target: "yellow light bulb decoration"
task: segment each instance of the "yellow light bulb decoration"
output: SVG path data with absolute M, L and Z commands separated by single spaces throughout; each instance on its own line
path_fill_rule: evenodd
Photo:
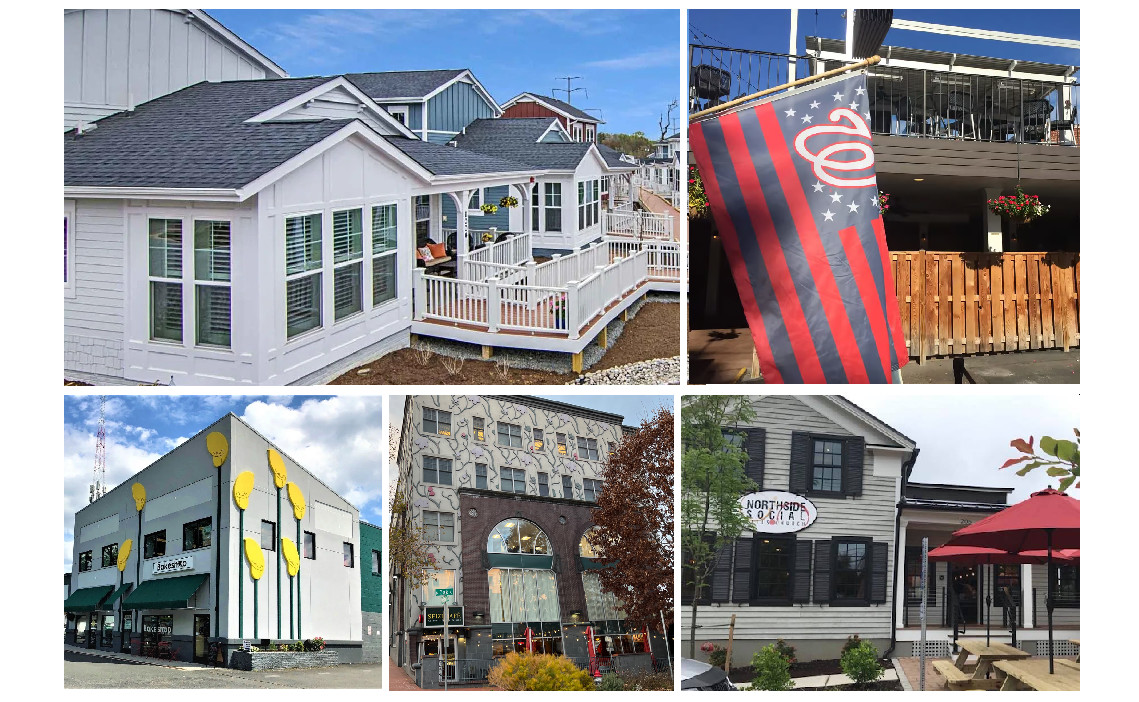
M 223 464 L 228 454 L 228 443 L 225 436 L 219 432 L 215 431 L 206 436 L 206 443 L 207 451 L 211 454 L 215 468 L 220 468 Z
M 293 507 L 294 515 L 298 521 L 303 519 L 306 510 L 306 506 L 303 494 L 301 490 L 295 483 L 289 482 L 287 486 L 288 497 Z
M 144 507 L 146 500 L 146 491 L 144 487 L 141 483 L 134 483 L 131 488 L 131 492 L 136 506 L 136 511 L 140 512 Z
M 290 577 L 294 577 L 299 571 L 300 563 L 298 550 L 294 542 L 286 537 L 282 537 L 281 541 L 282 545 L 282 553 L 285 557 L 287 568 L 287 572 Z
M 267 451 L 269 465 L 274 477 L 275 486 L 279 489 L 285 487 L 287 480 L 287 471 L 283 459 L 276 450 L 271 448 Z
M 234 500 L 237 506 L 243 510 L 247 509 L 249 504 L 249 498 L 254 486 L 254 474 L 250 471 L 244 471 L 238 475 L 234 481 L 233 488 Z
M 133 543 L 132 539 L 127 538 L 120 547 L 118 552 L 117 563 L 118 571 L 123 572 L 126 566 L 132 549 Z
M 249 564 L 251 577 L 255 580 L 259 580 L 263 575 L 265 568 L 265 563 L 262 551 L 258 542 L 252 538 L 246 537 L 244 540 L 244 548 L 246 557 Z

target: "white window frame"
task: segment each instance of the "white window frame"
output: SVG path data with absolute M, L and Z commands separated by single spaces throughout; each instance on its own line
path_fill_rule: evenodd
M 186 218 L 180 215 L 168 216 L 160 214 L 151 214 L 146 217 L 146 268 L 147 272 L 146 301 L 147 338 L 150 343 L 165 345 L 186 346 L 186 279 L 187 275 L 186 256 L 187 247 Z M 179 245 L 181 258 L 178 277 L 162 276 L 151 273 L 151 250 L 150 227 L 153 220 L 160 220 L 165 222 L 178 221 L 181 228 Z M 154 332 L 153 285 L 155 282 L 180 286 L 180 329 L 179 340 L 156 338 Z
M 65 233 L 64 242 L 64 258 L 65 270 L 64 291 L 65 297 L 74 298 L 76 294 L 75 277 L 75 226 L 76 220 L 75 213 L 76 209 L 74 200 L 64 200 Z
M 589 229 L 599 224 L 600 208 L 600 182 L 598 178 L 576 181 L 578 202 L 577 212 L 578 216 L 578 230 L 581 231 Z
M 548 182 L 544 184 L 543 195 L 542 231 L 551 232 L 551 231 L 560 233 L 564 231 L 564 219 L 562 183 L 558 182 Z M 558 214 L 558 229 L 549 229 L 549 216 L 550 211 L 556 211 Z M 556 198 L 557 204 L 550 204 L 553 198 Z
M 399 303 L 399 261 L 398 257 L 399 241 L 399 226 L 400 218 L 398 200 L 367 204 L 368 218 L 368 224 L 365 228 L 365 251 L 370 251 L 371 261 L 371 270 L 367 272 L 370 282 L 371 295 L 370 300 L 370 305 L 372 309 Z M 392 207 L 395 213 L 395 242 L 393 248 L 377 253 L 375 223 L 376 209 Z M 392 297 L 377 303 L 376 296 L 375 277 L 378 263 L 384 258 L 390 258 L 393 266 L 392 277 Z M 415 208 L 414 197 L 411 206 Z
M 290 343 L 321 331 L 325 327 L 326 317 L 324 308 L 327 303 L 324 288 L 327 282 L 326 257 L 324 249 L 327 243 L 325 233 L 328 228 L 324 220 L 324 212 L 320 210 L 308 210 L 282 214 L 282 234 L 285 247 L 284 283 L 285 301 L 284 309 L 285 313 L 284 326 L 286 343 Z M 321 254 L 320 265 L 293 273 L 288 273 L 288 261 L 287 238 L 288 220 L 308 217 L 316 215 L 321 223 L 321 243 L 320 248 Z M 320 295 L 318 307 L 319 318 L 317 324 L 313 327 L 290 336 L 288 332 L 288 286 L 290 282 L 317 275 L 321 276 L 320 281 L 316 288 Z
M 233 270 L 233 220 L 202 216 L 193 218 L 191 224 L 191 238 L 189 245 L 192 255 L 190 259 L 191 263 L 192 274 L 188 279 L 192 281 L 192 304 L 193 315 L 192 324 L 194 345 L 199 347 L 215 349 L 231 349 L 233 344 L 233 296 L 232 292 Z M 199 278 L 197 254 L 197 226 L 198 222 L 224 222 L 229 225 L 229 243 L 228 247 L 229 265 L 228 279 L 223 281 L 203 278 Z M 198 287 L 209 287 L 224 288 L 228 290 L 230 295 L 229 301 L 228 330 L 230 343 L 226 345 L 207 343 L 199 340 L 199 320 Z M 186 305 L 184 300 L 184 314 Z
M 519 449 L 523 448 L 521 425 L 505 422 L 498 421 L 496 424 L 496 445 L 506 448 Z M 503 431 L 504 427 L 507 443 L 502 443 Z M 514 446 L 513 439 L 518 438 L 518 444 Z M 511 431 L 517 428 L 517 434 Z
M 437 544 L 452 544 L 456 542 L 456 521 L 454 512 L 430 510 L 424 510 L 421 515 L 422 522 L 425 540 Z M 444 516 L 450 517 L 450 538 L 446 539 L 442 538 L 444 528 L 449 528 L 444 526 L 443 521 Z M 433 521 L 429 523 L 428 515 L 433 515 Z M 436 538 L 430 538 L 433 533 Z
M 346 320 L 363 313 L 365 308 L 364 301 L 364 251 L 365 239 L 364 206 L 359 206 L 332 210 L 330 216 L 332 223 L 332 247 L 333 251 L 332 270 L 332 280 L 333 298 L 332 303 L 334 324 Z M 348 312 L 342 316 L 337 316 L 336 279 L 339 272 L 353 266 L 358 266 L 359 276 L 355 292 L 359 303 L 358 309 Z M 359 212 L 359 248 L 353 252 L 351 247 L 352 241 L 351 234 L 349 238 L 349 250 L 343 259 L 337 261 L 336 244 L 336 217 L 339 213 Z
M 575 122 L 573 125 L 573 134 L 575 142 L 583 142 L 583 125 L 579 122 Z
M 409 108 L 404 105 L 393 105 L 386 107 L 387 112 L 395 119 L 406 127 L 410 128 L 408 124 L 409 114 Z
M 467 202 L 467 213 L 470 215 L 483 215 L 481 208 L 485 201 L 485 194 L 481 188 L 473 190 Z M 472 201 L 474 202 L 472 207 Z
M 595 132 L 594 131 L 594 127 L 591 125 L 587 125 L 585 129 L 586 139 L 591 142 L 594 141 Z

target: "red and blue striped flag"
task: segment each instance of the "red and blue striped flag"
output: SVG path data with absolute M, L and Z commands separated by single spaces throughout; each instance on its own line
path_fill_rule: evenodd
M 881 216 L 871 140 L 865 74 L 860 72 L 689 125 L 689 139 L 750 327 L 764 379 L 768 382 L 811 383 L 886 383 L 908 359 Z

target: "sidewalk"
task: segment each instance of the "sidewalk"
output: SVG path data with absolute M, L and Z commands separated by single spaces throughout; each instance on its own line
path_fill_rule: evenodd
M 795 689 L 835 687 L 843 685 L 853 684 L 854 680 L 844 674 L 836 674 L 832 675 L 821 675 L 793 678 L 792 682 Z M 894 668 L 886 668 L 880 681 L 891 681 L 899 679 L 898 671 Z M 737 689 L 750 689 L 738 685 Z
M 105 659 L 118 660 L 134 663 L 172 668 L 182 670 L 205 669 L 212 668 L 210 666 L 193 662 L 181 661 L 174 661 L 95 649 L 91 649 L 65 644 L 64 651 Z
M 413 678 L 399 666 L 389 657 L 389 691 L 425 691 L 416 685 Z M 489 686 L 467 685 L 455 685 L 448 688 L 448 691 L 461 691 L 490 690 L 497 689 Z M 439 689 L 437 690 L 428 690 L 435 692 L 443 692 Z

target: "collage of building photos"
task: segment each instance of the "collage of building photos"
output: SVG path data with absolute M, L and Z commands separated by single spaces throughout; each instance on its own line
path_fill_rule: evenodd
M 64 409 L 63 687 L 67 689 L 326 689 L 407 692 L 496 691 L 1080 691 L 1080 11 L 1076 10 L 634 9 L 63 9 Z M 1032 385 L 1027 389 L 873 387 L 888 385 Z

